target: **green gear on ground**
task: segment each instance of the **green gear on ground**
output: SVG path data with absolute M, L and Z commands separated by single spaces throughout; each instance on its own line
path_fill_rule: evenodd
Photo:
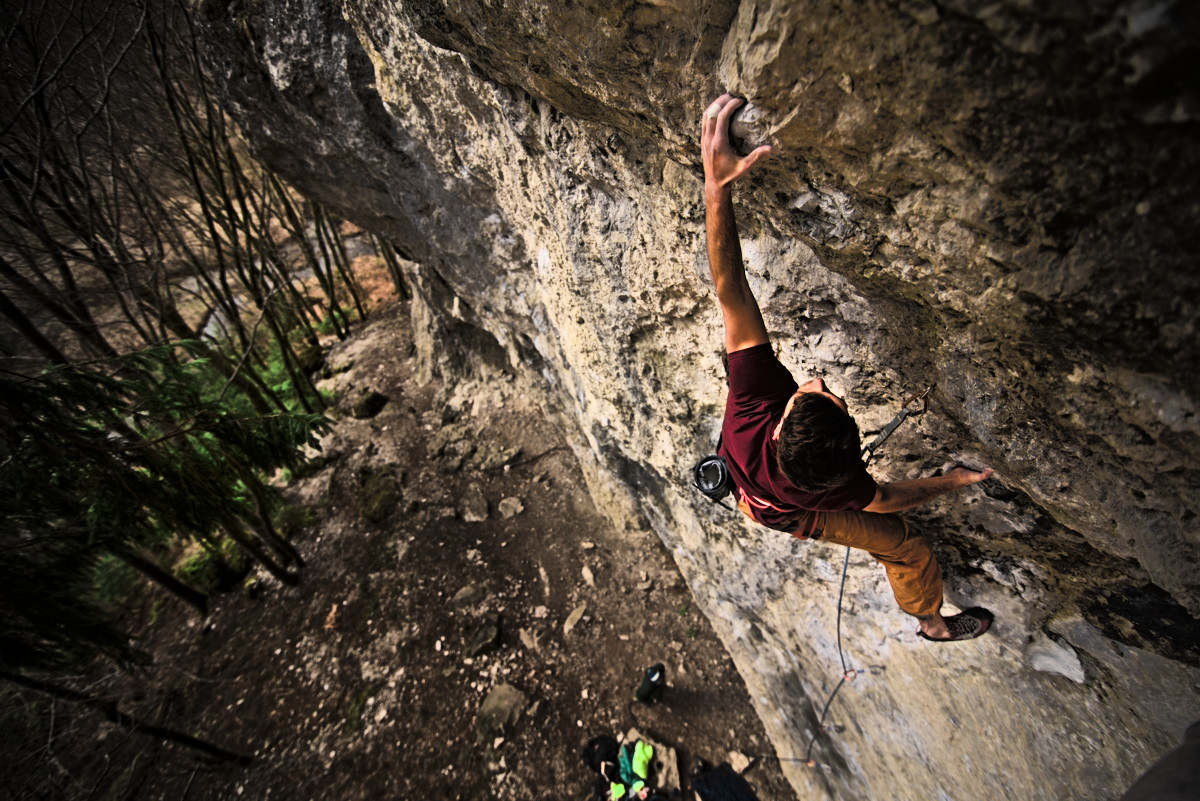
M 610 795 L 611 801 L 622 801 L 622 799 L 631 798 L 636 795 L 645 787 L 645 783 L 641 781 L 633 782 L 627 793 L 625 785 L 620 783 L 614 783 L 610 785 Z
M 633 746 L 627 743 L 620 748 L 618 765 L 619 767 L 619 774 L 622 782 L 631 784 L 638 778 L 633 769 L 632 764 Z
M 653 747 L 647 743 L 639 740 L 635 746 L 632 764 L 633 770 L 635 774 L 643 779 L 649 779 L 649 768 L 653 755 Z

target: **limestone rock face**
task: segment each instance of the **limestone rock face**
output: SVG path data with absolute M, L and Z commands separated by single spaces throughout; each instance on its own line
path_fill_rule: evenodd
M 820 734 L 814 754 L 828 771 L 785 762 L 802 797 L 930 799 L 1115 797 L 1197 717 L 1200 684 L 1197 363 L 1197 90 L 1192 62 L 1200 7 L 1185 2 L 904 0 L 839 3 L 787 0 L 578 0 L 263 0 L 253 3 L 207 1 L 200 6 L 209 59 L 228 106 L 258 155 L 317 200 L 393 240 L 407 259 L 424 372 L 454 378 L 485 365 L 511 370 L 563 423 L 603 508 L 630 530 L 652 529 L 666 544 L 739 666 L 780 756 L 803 757 L 823 701 L 840 676 L 835 621 L 842 552 L 750 526 L 689 488 L 691 465 L 714 448 L 724 401 L 721 322 L 708 277 L 698 142 L 701 110 L 726 87 L 751 99 L 775 151 L 737 189 L 738 212 L 748 273 L 781 358 L 798 377 L 819 373 L 846 398 L 866 437 L 884 426 L 909 394 L 934 384 L 929 413 L 900 429 L 871 468 L 880 480 L 917 477 L 954 462 L 995 467 L 996 479 L 909 514 L 941 554 L 950 603 L 991 607 L 995 633 L 969 645 L 919 645 L 877 566 L 862 553 L 851 556 L 842 633 L 852 664 L 865 669 L 838 698 L 834 731 Z

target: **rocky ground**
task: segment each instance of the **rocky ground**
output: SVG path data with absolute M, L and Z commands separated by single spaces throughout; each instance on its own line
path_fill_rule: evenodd
M 255 597 L 241 590 L 221 597 L 203 621 L 169 599 L 149 597 L 139 612 L 144 645 L 156 661 L 143 675 L 99 674 L 90 678 L 90 690 L 117 699 L 122 710 L 254 756 L 249 768 L 222 764 L 105 722 L 98 715 L 58 702 L 27 708 L 42 723 L 10 754 L 42 767 L 46 780 L 30 787 L 8 780 L 15 797 L 223 799 L 517 799 L 586 798 L 592 781 L 578 754 L 589 736 L 638 730 L 675 750 L 685 790 L 693 760 L 737 763 L 764 801 L 794 799 L 736 671 L 655 535 L 648 531 L 615 531 L 593 506 L 571 452 L 537 407 L 522 397 L 513 378 L 500 371 L 456 387 L 414 385 L 407 309 L 395 305 L 333 351 L 327 364 L 342 416 L 326 444 L 321 469 L 286 484 L 299 547 L 308 563 L 298 588 L 259 578 Z M 662 662 L 669 682 L 661 705 L 647 706 L 631 702 L 645 667 Z

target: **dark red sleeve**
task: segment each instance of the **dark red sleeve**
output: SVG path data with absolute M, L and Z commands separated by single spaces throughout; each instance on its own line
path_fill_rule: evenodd
M 729 371 L 729 402 L 740 411 L 756 407 L 770 407 L 778 404 L 781 411 L 798 387 L 790 373 L 777 359 L 769 343 L 765 343 L 732 353 L 728 355 Z

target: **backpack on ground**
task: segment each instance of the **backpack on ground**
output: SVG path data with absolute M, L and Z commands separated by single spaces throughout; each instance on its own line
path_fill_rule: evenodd
M 723 763 L 716 768 L 691 777 L 691 787 L 702 801 L 759 801 L 752 786 L 727 763 Z

